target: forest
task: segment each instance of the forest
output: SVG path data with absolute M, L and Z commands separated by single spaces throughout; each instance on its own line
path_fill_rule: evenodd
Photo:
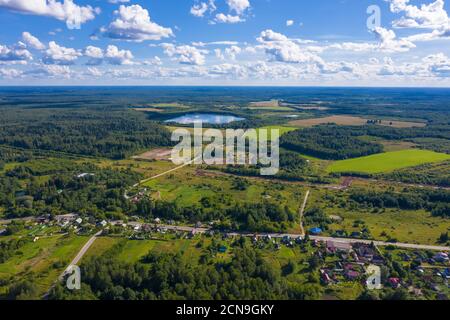
M 350 133 L 337 127 L 332 127 L 323 126 L 314 128 L 293 131 L 286 134 L 281 137 L 280 143 L 282 147 L 308 155 L 324 159 L 335 160 L 340 160 L 350 158 L 354 158 L 382 152 L 384 148 L 379 144 L 362 141 Z
M 18 148 L 34 150 L 48 150 L 87 156 L 97 156 L 115 159 L 122 159 L 146 148 L 158 146 L 171 146 L 170 132 L 162 126 L 146 119 L 145 115 L 127 110 L 110 108 L 78 108 L 34 109 L 15 107 L 13 108 L 2 108 L 2 116 L 0 120 L 0 144 Z

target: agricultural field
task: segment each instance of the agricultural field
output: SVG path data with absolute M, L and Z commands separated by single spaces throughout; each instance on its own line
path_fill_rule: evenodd
M 327 169 L 328 172 L 356 172 L 373 174 L 374 173 L 390 172 L 399 169 L 421 165 L 427 163 L 441 162 L 450 159 L 450 155 L 426 150 L 414 149 L 410 149 L 406 150 L 396 151 L 372 155 L 364 157 L 338 161 L 331 164 Z
M 299 120 L 295 120 L 288 123 L 293 126 L 304 127 L 310 127 L 323 124 L 329 124 L 331 123 L 339 125 L 352 126 L 359 126 L 366 125 L 369 119 L 360 117 L 339 115 L 334 115 L 321 118 L 305 119 Z M 397 128 L 424 127 L 427 124 L 423 123 L 403 121 L 391 120 L 379 120 L 382 122 L 376 123 L 379 125 L 392 127 Z

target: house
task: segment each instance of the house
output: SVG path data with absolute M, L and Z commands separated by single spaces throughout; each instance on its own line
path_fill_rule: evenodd
M 351 270 L 347 270 L 345 273 L 345 277 L 349 280 L 354 280 L 358 279 L 361 275 L 361 273 L 357 271 Z
M 351 250 L 352 252 L 352 246 L 350 243 L 344 242 L 330 241 L 328 241 L 327 240 L 326 245 L 327 252 L 331 253 L 342 252 L 349 253 Z
M 433 258 L 436 262 L 444 263 L 449 261 L 449 259 L 448 254 L 443 252 L 440 252 L 436 254 Z
M 79 217 L 78 215 L 74 213 L 70 213 L 70 214 L 59 215 L 55 216 L 55 220 L 60 224 L 66 222 L 70 222 L 74 221 Z
M 155 218 L 154 220 L 155 224 L 160 224 L 161 223 L 161 219 L 159 218 Z
M 321 274 L 321 279 L 325 284 L 329 284 L 333 281 L 332 280 L 326 270 L 320 270 Z
M 323 232 L 321 228 L 317 227 L 313 228 L 312 227 L 309 231 L 310 233 L 314 235 L 318 235 L 322 233 Z
M 391 287 L 395 289 L 399 287 L 400 287 L 401 283 L 401 282 L 399 278 L 396 278 L 392 277 L 388 279 L 388 282 Z
M 101 220 L 103 221 L 99 222 L 99 225 L 103 227 L 104 227 L 108 224 L 107 223 L 105 220 Z
M 227 247 L 225 246 L 220 246 L 219 250 L 217 250 L 221 253 L 226 253 L 227 249 Z
M 82 178 L 90 176 L 94 176 L 94 174 L 92 173 L 82 173 L 78 175 L 77 174 L 77 178 Z
M 362 233 L 360 232 L 352 232 L 351 234 L 351 238 L 360 238 L 362 235 Z
M 6 232 L 6 229 L 0 229 L 0 235 L 1 235 Z
M 81 224 L 83 220 L 80 218 L 78 218 L 74 221 L 78 224 Z

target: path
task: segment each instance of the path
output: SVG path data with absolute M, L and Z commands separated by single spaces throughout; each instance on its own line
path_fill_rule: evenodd
M 307 201 L 310 194 L 310 190 L 308 190 L 305 195 L 305 197 L 302 206 L 301 206 L 299 214 L 300 214 L 300 223 L 301 235 L 304 236 L 305 234 L 305 232 L 303 224 L 303 219 L 304 211 L 306 207 Z

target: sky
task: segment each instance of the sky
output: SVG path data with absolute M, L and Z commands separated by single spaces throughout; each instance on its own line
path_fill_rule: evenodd
M 334 86 L 413 86 L 450 87 L 450 0 L 170 0 L 0 0 L 0 85 L 207 85 Z

